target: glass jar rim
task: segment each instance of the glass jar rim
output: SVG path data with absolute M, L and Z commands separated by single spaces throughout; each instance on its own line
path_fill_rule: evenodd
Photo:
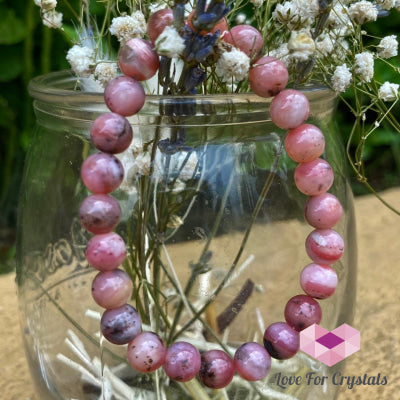
M 33 99 L 46 102 L 63 104 L 67 103 L 81 104 L 79 103 L 104 104 L 103 91 L 85 91 L 74 89 L 77 85 L 79 78 L 70 70 L 62 70 L 41 75 L 34 78 L 29 82 L 28 91 Z M 161 100 L 167 102 L 174 102 L 179 99 L 184 100 L 196 99 L 196 102 L 202 103 L 204 100 L 208 104 L 217 104 L 223 102 L 232 101 L 236 104 L 253 102 L 260 103 L 270 103 L 273 98 L 263 98 L 251 92 L 241 93 L 183 95 L 170 96 L 150 94 L 146 95 L 146 103 L 159 103 Z M 298 89 L 306 94 L 313 101 L 318 101 L 318 98 L 335 97 L 335 93 L 327 87 L 320 84 L 310 83 Z

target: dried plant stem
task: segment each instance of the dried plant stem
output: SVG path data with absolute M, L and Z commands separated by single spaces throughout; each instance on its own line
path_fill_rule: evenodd
M 246 245 L 252 228 L 257 216 L 270 189 L 276 173 L 283 147 L 282 143 L 281 143 L 272 166 L 261 193 L 258 199 L 254 210 L 250 218 L 249 224 L 244 235 L 239 249 L 229 270 L 208 300 L 206 302 L 196 313 L 193 318 L 186 322 L 182 328 L 173 336 L 172 341 L 173 341 L 194 323 L 198 319 L 208 306 L 212 303 L 229 280 L 235 269 L 238 263 Z

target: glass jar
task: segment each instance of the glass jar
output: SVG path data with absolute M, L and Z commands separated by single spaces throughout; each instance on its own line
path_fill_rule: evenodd
M 303 208 L 306 197 L 297 190 L 293 182 L 294 164 L 283 151 L 284 132 L 272 125 L 268 113 L 270 101 L 251 94 L 174 97 L 147 96 L 145 106 L 136 116 L 129 118 L 135 136 L 131 148 L 119 156 L 125 167 L 125 178 L 121 188 L 112 193 L 122 207 L 122 219 L 116 230 L 127 242 L 128 256 L 122 267 L 132 276 L 135 289 L 131 304 L 141 312 L 144 329 L 156 330 L 168 344 L 180 339 L 196 344 L 198 349 L 223 348 L 233 355 L 235 348 L 247 341 L 262 342 L 264 326 L 283 319 L 283 310 L 288 299 L 301 292 L 299 277 L 302 268 L 309 263 L 304 246 L 305 238 L 312 229 L 304 222 Z M 34 102 L 37 124 L 27 157 L 19 211 L 18 257 L 17 278 L 22 328 L 27 357 L 40 399 L 212 399 L 213 394 L 195 379 L 184 384 L 167 380 L 163 370 L 146 375 L 135 372 L 127 363 L 125 346 L 110 345 L 99 333 L 99 319 L 102 311 L 91 297 L 91 282 L 97 273 L 85 260 L 85 247 L 91 235 L 81 227 L 78 217 L 79 204 L 89 194 L 80 179 L 80 168 L 84 159 L 95 150 L 89 140 L 90 127 L 95 118 L 107 111 L 101 94 L 75 90 L 76 80 L 70 72 L 64 71 L 35 78 L 28 86 Z M 323 312 L 322 326 L 328 330 L 352 321 L 355 298 L 356 259 L 355 225 L 351 190 L 346 178 L 346 159 L 334 122 L 335 98 L 330 90 L 311 86 L 304 91 L 311 104 L 310 122 L 320 127 L 326 138 L 325 157 L 334 169 L 335 181 L 330 191 L 340 199 L 345 213 L 335 229 L 344 237 L 346 248 L 343 258 L 333 266 L 339 277 L 338 289 L 332 297 L 320 302 Z M 277 376 L 304 376 L 310 371 L 329 376 L 337 366 L 331 368 L 300 352 L 288 361 L 273 361 L 272 369 L 264 381 L 249 384 L 237 376 L 222 394 L 230 399 L 249 399 L 257 395 L 267 399 L 334 399 L 337 385 L 278 385 Z

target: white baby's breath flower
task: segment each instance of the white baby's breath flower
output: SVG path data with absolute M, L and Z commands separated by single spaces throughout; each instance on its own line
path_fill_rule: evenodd
M 337 66 L 331 79 L 331 83 L 334 90 L 339 93 L 345 92 L 351 83 L 352 75 L 349 69 L 346 64 L 344 64 L 340 66 Z
M 258 8 L 261 7 L 261 6 L 264 2 L 266 0 L 250 0 L 250 1 L 254 6 Z
M 387 81 L 379 88 L 378 94 L 379 98 L 383 100 L 384 101 L 394 101 L 399 95 L 399 84 L 391 83 Z
M 237 81 L 242 81 L 248 74 L 250 66 L 250 60 L 248 56 L 244 53 L 236 48 L 232 48 L 232 50 L 223 52 L 216 64 L 216 71 L 217 75 L 221 77 L 222 81 L 226 82 Z
M 63 14 L 60 12 L 55 11 L 55 8 L 51 10 L 43 13 L 42 18 L 43 24 L 48 27 L 58 29 L 56 28 L 61 28 L 62 24 Z
M 170 58 L 176 58 L 180 56 L 184 50 L 185 46 L 184 39 L 180 36 L 178 32 L 175 28 L 171 26 L 167 26 L 157 39 L 156 39 L 155 43 L 155 47 L 159 55 L 166 56 Z
M 146 31 L 146 23 L 144 15 L 141 11 L 136 11 L 130 16 L 125 16 L 117 17 L 113 18 L 109 30 L 111 34 L 116 36 L 118 40 L 122 43 L 124 43 L 130 39 L 139 37 L 143 37 Z
M 315 45 L 317 50 L 321 55 L 326 57 L 332 53 L 334 49 L 334 42 L 330 36 L 328 35 L 320 35 L 316 41 L 315 40 Z
M 149 5 L 149 7 L 150 15 L 156 12 L 157 11 L 161 10 L 166 8 L 166 7 L 165 3 L 161 2 L 151 2 Z
M 35 4 L 42 9 L 42 10 L 47 11 L 54 9 L 57 5 L 57 0 L 34 0 Z
M 299 13 L 297 7 L 292 1 L 287 1 L 282 4 L 278 3 L 273 11 L 272 16 L 274 19 L 282 24 L 290 26 L 299 23 L 301 18 L 300 19 Z
M 236 24 L 244 24 L 246 20 L 246 15 L 244 13 L 240 13 L 236 16 L 235 20 Z
M 390 10 L 396 6 L 396 0 L 380 0 L 376 3 L 382 8 L 380 9 L 386 10 Z
M 362 24 L 369 21 L 376 21 L 378 15 L 378 11 L 375 5 L 369 1 L 363 0 L 352 4 L 349 8 L 349 14 L 353 21 L 358 24 Z
M 355 55 L 355 59 L 354 68 L 355 72 L 360 78 L 364 82 L 371 82 L 374 74 L 374 55 L 370 52 L 366 51 Z
M 94 79 L 99 82 L 100 82 L 103 87 L 107 85 L 109 81 L 116 77 L 117 73 L 117 64 L 113 62 L 101 62 L 96 65 L 96 67 L 94 73 Z
M 383 38 L 380 42 L 378 46 L 378 53 L 379 57 L 386 59 L 386 58 L 390 58 L 398 55 L 398 43 L 397 39 L 395 35 L 391 35 Z
M 318 0 L 292 0 L 296 7 L 301 17 L 305 19 L 309 19 L 311 24 L 315 18 L 319 15 L 320 11 L 319 3 Z
M 340 29 L 340 31 L 344 33 L 348 33 L 352 28 L 351 20 L 350 19 L 348 7 L 340 2 L 337 2 L 333 7 L 329 15 L 327 22 L 327 27 L 333 28 Z
M 74 45 L 68 52 L 66 58 L 69 63 L 70 63 L 71 67 L 76 74 L 80 76 L 87 77 L 91 74 L 91 68 L 94 63 L 94 51 L 90 48 L 78 45 Z
M 335 45 L 333 53 L 331 55 L 336 65 L 343 63 L 346 59 L 346 56 L 349 50 L 350 46 L 347 40 L 345 39 L 335 40 Z
M 283 62 L 286 66 L 287 67 L 289 67 L 293 62 L 294 61 L 290 54 L 287 43 L 283 43 L 281 46 L 276 49 L 270 50 L 268 54 L 270 56 L 278 59 Z
M 289 40 L 288 44 L 288 48 L 293 58 L 294 58 L 300 61 L 305 61 L 310 58 L 313 54 L 315 50 L 315 43 L 308 31 L 293 31 Z

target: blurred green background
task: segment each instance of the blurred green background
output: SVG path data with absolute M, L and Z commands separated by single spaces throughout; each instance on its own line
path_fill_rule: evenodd
M 0 274 L 14 269 L 15 239 L 16 233 L 17 205 L 25 155 L 35 120 L 32 108 L 32 102 L 27 92 L 27 84 L 32 77 L 52 71 L 68 68 L 68 64 L 65 59 L 66 52 L 71 45 L 61 33 L 43 26 L 39 14 L 39 9 L 32 0 L 0 0 L 0 153 Z M 370 139 L 365 150 L 366 171 L 369 181 L 377 191 L 394 186 L 400 185 L 400 135 L 383 125 Z M 392 11 L 390 17 L 380 18 L 378 22 L 365 26 L 369 33 L 380 37 L 398 33 L 400 25 L 400 11 Z M 352 118 L 345 106 L 339 105 L 337 117 L 344 141 L 348 136 L 351 128 Z M 388 81 L 397 82 L 384 64 L 377 62 L 375 78 L 381 82 Z M 61 0 L 56 9 L 64 14 L 63 20 L 67 28 L 72 29 L 72 15 L 65 3 Z M 364 186 L 354 178 L 352 182 L 355 194 L 359 195 L 367 192 Z M 94 3 L 93 14 L 102 13 L 102 7 Z M 398 56 L 395 65 L 400 66 Z M 398 106 L 396 113 L 400 113 Z M 78 3 L 73 0 L 71 4 Z

